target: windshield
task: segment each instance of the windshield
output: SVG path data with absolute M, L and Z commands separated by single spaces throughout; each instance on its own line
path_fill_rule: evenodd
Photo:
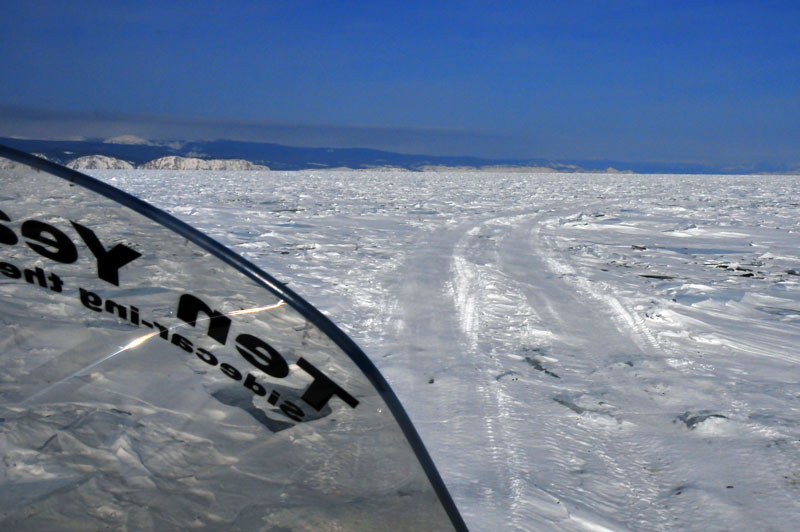
M 0 251 L 0 321 L 6 334 L 0 338 L 0 412 L 5 471 L 0 484 L 0 511 L 5 526 L 15 530 L 98 528 L 153 530 L 189 528 L 295 530 L 446 530 L 455 528 L 440 499 L 441 482 L 396 399 L 370 362 L 344 334 L 287 288 L 204 236 L 140 201 L 84 176 L 37 161 L 38 168 L 6 162 L 0 173 Z

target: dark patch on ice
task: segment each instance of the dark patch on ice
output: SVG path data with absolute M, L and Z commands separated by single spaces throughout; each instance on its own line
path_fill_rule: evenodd
M 633 267 L 629 264 L 624 262 L 620 262 L 616 260 L 612 260 L 607 263 L 608 265 L 612 265 L 618 267 L 629 268 Z
M 661 249 L 687 255 L 718 255 L 739 254 L 748 253 L 748 250 L 742 250 L 718 248 L 698 248 L 676 247 L 661 247 Z
M 311 251 L 316 249 L 316 244 L 306 245 L 299 244 L 295 245 L 285 245 L 281 251 L 280 249 L 280 254 L 289 254 L 293 252 L 298 252 Z
M 632 245 L 631 248 L 635 250 L 646 250 L 647 248 L 646 246 L 636 245 Z
M 790 269 L 785 272 L 786 273 L 790 275 L 799 276 L 800 276 L 800 271 L 794 269 Z
M 580 415 L 587 411 L 587 410 L 579 406 L 573 402 L 569 400 L 562 397 L 554 397 L 553 400 L 558 403 L 568 408 L 576 413 Z
M 433 384 L 435 381 L 433 377 L 431 377 L 428 382 L 428 384 Z
M 560 378 L 560 376 L 551 371 L 546 368 L 535 358 L 525 357 L 525 361 L 535 369 L 541 371 L 550 376 L 556 378 Z
M 50 452 L 61 452 L 62 448 L 57 438 L 58 434 L 54 434 L 43 443 L 40 447 L 35 450 L 42 451 L 46 450 Z
M 690 486 L 688 485 L 682 485 L 675 488 L 674 488 L 669 492 L 669 496 L 676 496 L 680 495 L 686 490 L 690 488 Z
M 130 416 L 133 414 L 130 412 L 114 408 L 112 408 L 111 411 L 112 412 L 119 414 Z
M 800 473 L 794 473 L 790 475 L 784 475 L 783 477 L 786 482 L 790 487 L 795 488 L 800 486 Z
M 499 381 L 502 378 L 506 376 L 513 375 L 517 374 L 517 372 L 510 370 L 495 376 L 495 380 Z
M 728 271 L 735 271 L 752 272 L 752 268 L 745 268 L 735 263 L 730 264 L 728 263 L 721 263 L 719 264 L 713 264 L 714 268 L 720 269 L 724 269 Z M 709 263 L 705 265 L 710 265 Z
M 793 442 L 789 439 L 785 438 L 781 438 L 768 441 L 765 448 L 775 448 L 783 450 L 784 449 L 793 446 Z M 772 416 L 756 416 L 755 414 L 751 414 L 748 419 L 758 420 L 762 420 L 773 419 Z
M 690 430 L 694 430 L 699 424 L 710 418 L 717 418 L 728 419 L 727 416 L 704 412 L 693 415 L 687 411 L 676 418 L 683 422 Z
M 664 280 L 673 279 L 676 277 L 667 275 L 651 274 L 640 274 L 641 277 L 653 279 Z

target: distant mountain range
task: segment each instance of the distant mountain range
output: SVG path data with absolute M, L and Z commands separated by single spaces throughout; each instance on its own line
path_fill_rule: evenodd
M 544 159 L 488 159 L 465 156 L 437 156 L 395 153 L 370 149 L 350 148 L 312 148 L 283 146 L 278 144 L 222 140 L 206 141 L 153 141 L 129 135 L 109 139 L 71 140 L 45 140 L 6 138 L 0 137 L 0 144 L 31 153 L 35 153 L 55 162 L 80 168 L 121 168 L 226 169 L 243 170 L 248 169 L 299 170 L 343 168 L 354 169 L 400 169 L 416 171 L 454 169 L 512 170 L 542 172 L 610 172 L 707 174 L 712 173 L 797 173 L 800 168 L 795 168 L 761 165 L 746 167 L 723 167 L 685 163 L 628 162 L 608 160 L 587 160 L 559 161 Z

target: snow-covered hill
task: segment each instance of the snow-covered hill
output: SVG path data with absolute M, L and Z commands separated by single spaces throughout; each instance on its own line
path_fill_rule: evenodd
M 207 159 L 173 156 L 168 156 L 153 160 L 139 166 L 138 168 L 145 169 L 172 170 L 184 170 L 203 171 L 207 170 L 224 171 L 238 171 L 269 170 L 268 167 L 254 164 L 248 161 L 237 159 Z M 102 155 L 90 155 L 73 159 L 66 164 L 67 167 L 80 170 L 105 169 L 127 170 L 135 168 L 132 164 L 124 160 Z
M 70 168 L 79 170 L 100 169 L 131 169 L 135 168 L 132 164 L 126 161 L 112 157 L 101 155 L 93 155 L 89 156 L 85 156 L 74 159 L 68 162 L 66 166 Z
M 257 165 L 249 161 L 238 159 L 203 159 L 190 157 L 166 156 L 148 162 L 140 166 L 141 169 L 184 170 L 206 170 L 229 171 L 238 171 L 269 170 L 267 166 Z

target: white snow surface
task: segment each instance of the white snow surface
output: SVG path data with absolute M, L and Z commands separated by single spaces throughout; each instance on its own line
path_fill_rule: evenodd
M 471 530 L 616 530 L 797 530 L 800 502 L 800 176 L 739 176 L 334 172 L 195 172 L 94 170 L 89 173 L 157 205 L 217 239 L 289 285 L 325 313 L 357 341 L 387 378 L 416 426 Z

